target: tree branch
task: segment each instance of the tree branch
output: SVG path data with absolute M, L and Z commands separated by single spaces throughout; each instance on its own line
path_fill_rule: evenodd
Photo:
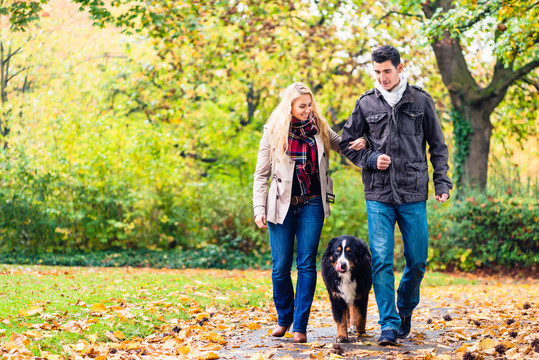
M 533 86 L 539 91 L 539 82 L 534 81 L 525 77 L 521 79 L 523 82 Z
M 479 92 L 478 100 L 486 99 L 492 96 L 492 94 L 499 94 L 503 92 L 512 84 L 519 79 L 523 77 L 534 69 L 539 67 L 539 59 L 534 59 L 525 65 L 514 71 L 509 68 L 505 68 L 500 61 L 496 64 L 492 80 L 488 86 Z
M 424 20 L 424 16 L 419 14 L 415 14 L 402 12 L 390 10 L 385 15 L 378 19 L 376 23 L 373 27 L 375 28 L 381 24 L 383 20 L 393 14 L 402 15 L 400 16 L 414 17 L 418 19 L 419 21 L 423 21 Z

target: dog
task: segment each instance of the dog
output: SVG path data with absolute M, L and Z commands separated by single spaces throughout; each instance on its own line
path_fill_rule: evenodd
M 321 273 L 329 295 L 333 316 L 337 326 L 336 342 L 348 342 L 348 327 L 355 327 L 355 331 L 359 334 L 365 334 L 368 301 L 368 297 L 372 284 L 371 256 L 368 247 L 364 241 L 353 236 L 346 235 L 333 238 L 329 243 L 321 260 Z

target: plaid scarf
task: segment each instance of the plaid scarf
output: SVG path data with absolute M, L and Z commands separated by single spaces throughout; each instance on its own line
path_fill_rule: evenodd
M 311 176 L 317 172 L 317 150 L 316 141 L 314 137 L 318 132 L 318 128 L 316 124 L 316 118 L 310 115 L 307 120 L 303 121 L 293 118 L 290 126 L 288 138 L 288 149 L 287 154 L 291 159 L 295 161 L 295 172 L 301 189 L 302 195 L 309 194 L 311 182 Z

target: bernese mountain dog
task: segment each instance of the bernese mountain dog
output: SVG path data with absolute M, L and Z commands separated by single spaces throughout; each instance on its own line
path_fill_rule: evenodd
M 321 261 L 321 268 L 322 276 L 330 298 L 333 317 L 337 325 L 336 342 L 348 342 L 348 327 L 355 327 L 355 331 L 359 334 L 365 333 L 366 320 L 368 303 L 368 297 L 372 284 L 371 256 L 368 247 L 364 241 L 352 236 L 345 235 L 333 238 L 329 243 Z

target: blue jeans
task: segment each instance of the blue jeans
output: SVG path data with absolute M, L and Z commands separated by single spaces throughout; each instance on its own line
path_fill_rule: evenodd
M 321 198 L 318 197 L 297 205 L 291 205 L 285 218 L 283 224 L 275 224 L 268 222 L 269 233 L 272 256 L 272 271 L 273 297 L 278 316 L 278 325 L 287 326 L 293 323 L 292 332 L 306 333 L 307 325 L 316 285 L 317 272 L 316 267 L 317 263 L 316 259 L 320 237 L 324 221 L 324 212 Z M 294 252 L 294 238 L 296 238 L 297 246 L 296 266 L 298 272 L 295 298 L 291 275 L 291 270 Z
M 367 209 L 369 244 L 372 256 L 373 278 L 373 286 L 380 317 L 379 323 L 382 330 L 391 329 L 397 330 L 401 322 L 399 315 L 404 316 L 411 315 L 420 300 L 420 285 L 425 272 L 428 254 L 428 231 L 425 201 L 398 205 L 366 200 Z M 395 304 L 395 281 L 393 269 L 394 250 L 395 242 L 394 238 L 395 222 L 398 224 L 403 237 L 404 253 L 406 264 L 397 292 L 397 302 L 398 314 Z

